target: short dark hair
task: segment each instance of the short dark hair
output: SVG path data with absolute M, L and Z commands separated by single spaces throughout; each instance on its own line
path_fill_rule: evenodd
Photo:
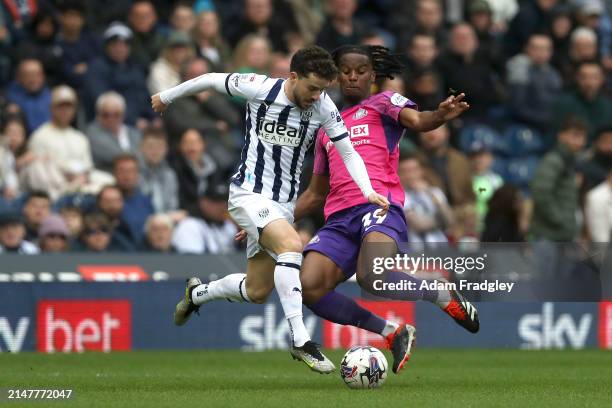
M 99 205 L 101 199 L 104 193 L 108 190 L 117 190 L 121 195 L 123 198 L 123 194 L 121 190 L 118 186 L 114 184 L 109 184 L 111 185 L 106 185 L 101 188 L 96 197 L 96 205 Z
M 599 127 L 595 132 L 595 140 L 599 139 L 599 138 L 605 134 L 610 133 L 612 133 L 612 123 L 608 123 Z
M 127 161 L 131 161 L 137 164 L 135 165 L 139 165 L 138 159 L 136 156 L 130 153 L 123 153 L 118 155 L 113 158 L 112 167 L 113 171 L 114 171 L 120 162 Z
M 558 132 L 563 132 L 568 130 L 573 129 L 579 130 L 584 132 L 588 132 L 588 126 L 586 122 L 582 118 L 572 115 L 570 115 L 562 122 Z
M 167 138 L 166 133 L 163 128 L 159 127 L 151 126 L 146 128 L 145 128 L 143 132 L 142 141 L 144 141 L 148 139 L 155 139 L 160 140 L 167 141 Z
M 290 65 L 290 71 L 295 72 L 301 77 L 307 77 L 312 73 L 319 77 L 330 81 L 336 79 L 338 71 L 330 53 L 321 47 L 312 45 L 298 50 L 292 57 Z
M 50 196 L 46 191 L 38 190 L 34 190 L 29 193 L 26 200 L 25 201 L 26 203 L 30 201 L 33 198 L 39 198 L 44 199 L 50 202 L 51 200 Z

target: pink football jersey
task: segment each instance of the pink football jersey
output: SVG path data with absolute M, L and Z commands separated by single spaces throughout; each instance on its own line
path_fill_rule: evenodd
M 364 161 L 374 190 L 380 194 L 387 196 L 391 203 L 397 204 L 403 208 L 405 195 L 397 173 L 399 158 L 398 144 L 404 130 L 399 121 L 399 113 L 404 108 L 418 109 L 416 104 L 398 93 L 384 92 L 372 96 L 358 104 L 342 111 L 341 115 L 349 132 L 351 142 Z M 368 202 L 349 174 L 339 154 L 325 132 L 321 129 L 318 134 L 315 146 L 314 174 L 329 175 L 330 190 L 326 200 L 324 211 L 326 219 L 332 214 L 341 210 Z

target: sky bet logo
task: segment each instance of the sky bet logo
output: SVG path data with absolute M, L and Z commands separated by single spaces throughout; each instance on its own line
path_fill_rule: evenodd
M 259 138 L 267 142 L 272 144 L 293 147 L 298 147 L 300 143 L 300 139 L 298 136 L 298 131 L 296 128 L 290 127 L 284 124 L 280 124 L 275 121 L 265 121 L 260 125 L 259 134 Z

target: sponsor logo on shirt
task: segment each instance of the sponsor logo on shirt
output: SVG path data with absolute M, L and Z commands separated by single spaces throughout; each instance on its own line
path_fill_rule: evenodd
M 394 93 L 391 97 L 390 100 L 392 104 L 399 107 L 403 107 L 408 101 L 408 99 L 398 93 Z
M 275 121 L 265 121 L 260 125 L 259 134 L 259 138 L 262 140 L 272 144 L 293 147 L 298 147 L 300 143 L 300 139 L 298 136 L 298 129 L 289 126 L 284 124 L 280 124 Z
M 315 244 L 319 242 L 320 240 L 319 236 L 317 235 L 316 235 L 311 238 L 311 240 L 307 243 L 310 244 Z
M 367 117 L 368 112 L 366 109 L 362 108 L 361 108 L 353 115 L 353 119 L 356 120 L 358 120 L 364 118 L 366 115 Z
M 350 128 L 350 138 L 353 139 L 358 138 L 365 137 L 369 136 L 369 126 L 366 124 L 362 125 L 360 125 L 354 126 Z
M 258 211 L 258 216 L 262 219 L 264 219 L 268 217 L 270 213 L 270 211 L 268 208 L 264 208 Z
M 243 83 L 253 82 L 255 79 L 256 75 L 254 74 L 240 74 L 239 76 L 238 74 L 239 81 Z

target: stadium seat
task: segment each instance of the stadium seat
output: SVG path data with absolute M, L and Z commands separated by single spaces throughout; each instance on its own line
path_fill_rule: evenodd
M 516 158 L 524 157 L 541 153 L 544 149 L 544 142 L 542 136 L 535 130 L 529 127 L 522 125 L 512 125 L 503 132 L 503 138 L 508 149 L 507 151 L 510 158 Z
M 540 158 L 536 156 L 530 156 L 528 157 L 511 159 L 507 161 L 506 176 L 505 181 L 518 187 L 524 191 L 528 191 L 529 183 L 533 177 L 539 162 Z
M 494 153 L 505 154 L 506 148 L 505 144 L 499 132 L 489 126 L 481 124 L 473 124 L 462 129 L 459 135 L 459 147 L 464 152 L 468 152 L 471 146 L 476 142 L 480 142 L 489 147 Z

